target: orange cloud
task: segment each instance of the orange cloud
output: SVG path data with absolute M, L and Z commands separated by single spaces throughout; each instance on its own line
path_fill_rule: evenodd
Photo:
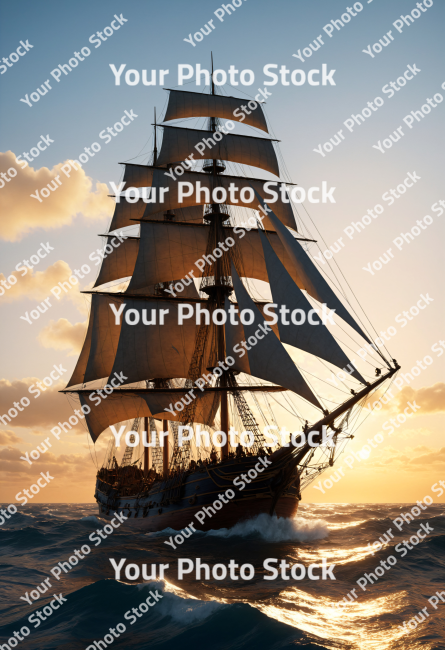
M 73 464 L 77 466 L 77 469 L 84 468 L 89 469 L 91 465 L 91 458 L 89 454 L 84 455 L 76 454 L 62 454 L 58 456 L 49 450 L 42 454 L 38 460 L 33 460 L 31 465 L 26 461 L 19 459 L 24 454 L 18 449 L 11 447 L 0 451 L 0 468 L 6 471 L 15 472 L 28 472 L 31 466 L 36 470 L 40 471 L 44 468 L 41 465 L 57 467 L 64 464 L 69 465 Z M 54 438 L 54 443 L 58 442 Z M 52 442 L 52 437 L 49 441 Z
M 18 436 L 12 431 L 8 430 L 4 431 L 2 430 L 0 433 L 0 446 L 5 446 L 12 445 L 20 443 L 24 443 L 23 439 Z
M 75 216 L 80 214 L 89 219 L 99 219 L 112 216 L 113 202 L 107 196 L 109 191 L 106 184 L 97 182 L 94 189 L 92 180 L 81 168 L 71 172 L 69 178 L 62 170 L 63 166 L 69 164 L 69 160 L 55 165 L 51 170 L 45 167 L 36 170 L 28 165 L 24 170 L 15 162 L 16 156 L 11 150 L 0 154 L 0 169 L 16 168 L 18 174 L 0 191 L 0 209 L 3 215 L 0 225 L 0 238 L 10 241 L 16 241 L 33 230 L 42 228 L 46 230 L 57 228 L 70 224 Z M 48 184 L 56 189 L 46 198 L 39 199 L 31 197 L 38 191 L 41 198 L 41 188 L 46 188 Z M 60 184 L 55 180 L 58 175 Z
M 0 379 L 0 416 L 8 416 L 0 421 L 0 425 L 12 427 L 33 428 L 42 428 L 48 431 L 60 422 L 66 422 L 73 413 L 73 408 L 79 408 L 77 401 L 57 391 L 64 388 L 70 377 L 70 372 L 62 373 L 62 380 L 54 384 L 39 395 L 29 392 L 29 388 L 34 385 L 33 391 L 37 389 L 36 385 L 41 379 L 28 377 L 21 380 L 9 381 L 5 379 Z M 16 417 L 11 417 L 7 412 L 14 407 L 14 402 L 19 402 L 24 397 L 29 398 L 30 404 L 26 407 L 22 406 Z M 85 432 L 85 426 L 83 418 L 73 429 Z M 54 369 L 48 368 L 48 374 Z
M 386 469 L 392 471 L 399 470 L 411 472 L 440 471 L 445 470 L 445 446 L 439 449 L 428 447 L 424 445 L 419 445 L 415 447 L 407 447 L 401 450 L 390 447 L 385 447 L 374 452 L 369 459 L 362 461 L 361 465 L 365 468 L 370 469 Z
M 18 281 L 8 289 L 1 298 L 2 302 L 10 302 L 24 298 L 34 299 L 40 301 L 51 295 L 50 290 L 60 282 L 67 282 L 69 277 L 73 275 L 71 268 L 65 261 L 59 260 L 43 271 L 34 272 L 34 269 L 29 269 L 25 276 L 15 270 L 14 274 Z M 0 280 L 6 280 L 4 274 L 0 274 Z M 62 291 L 61 298 L 68 294 Z
M 41 330 L 37 338 L 41 345 L 46 348 L 51 348 L 60 350 L 65 349 L 70 349 L 69 356 L 77 355 L 81 349 L 85 338 L 87 327 L 87 322 L 72 324 L 66 318 L 61 318 L 56 322 L 51 320 L 49 324 Z
M 97 470 L 92 462 L 90 454 L 83 455 L 79 454 L 63 454 L 57 455 L 50 450 L 42 454 L 38 460 L 33 460 L 31 466 L 26 460 L 20 459 L 24 452 L 12 447 L 0 450 L 0 473 L 9 475 L 9 480 L 18 480 L 25 484 L 37 475 L 42 471 L 49 471 L 51 475 L 55 478 L 61 479 L 68 484 L 71 481 L 88 481 L 91 489 L 94 487 L 94 475 Z M 59 489 L 63 488 L 59 483 Z
M 428 437 L 432 435 L 432 431 L 424 428 L 410 429 L 403 428 L 403 429 L 397 432 L 398 439 L 404 439 L 408 440 L 413 439 L 420 440 L 418 439 Z
M 71 301 L 80 312 L 85 315 L 88 313 L 91 300 L 90 296 L 80 293 L 90 288 L 93 284 L 95 280 L 91 280 L 85 287 L 81 288 L 80 281 L 73 286 L 68 279 L 74 275 L 69 265 L 64 260 L 59 260 L 43 271 L 34 272 L 33 268 L 29 272 L 21 278 L 19 273 L 15 272 L 15 277 L 18 277 L 17 282 L 4 292 L 0 299 L 1 301 L 8 302 L 24 299 L 31 299 L 42 302 L 48 297 L 51 306 L 57 303 L 65 298 Z M 59 285 L 59 283 L 66 283 L 62 285 L 68 290 L 66 291 L 59 286 L 59 290 L 52 294 L 51 290 Z M 5 279 L 4 274 L 0 274 L 0 280 Z M 49 308 L 46 305 L 42 305 L 41 309 Z M 31 318 L 27 312 L 28 321 Z M 55 348 L 60 350 L 60 346 Z
M 429 387 L 424 387 L 417 390 L 407 386 L 404 387 L 397 396 L 398 406 L 404 407 L 407 401 L 415 401 L 421 408 L 419 414 L 445 412 L 445 383 L 439 382 Z
M 374 404 L 374 402 L 381 400 L 382 408 L 379 410 L 384 410 L 396 413 L 403 411 L 406 406 L 408 401 L 415 402 L 421 408 L 415 412 L 415 415 L 422 415 L 443 412 L 445 412 L 445 383 L 439 382 L 431 386 L 415 389 L 409 386 L 405 386 L 399 393 L 395 394 L 395 388 L 390 389 L 394 396 L 392 399 L 388 391 L 384 394 L 378 391 L 374 394 L 370 404 Z M 375 413 L 379 413 L 376 409 Z
M 409 461 L 411 465 L 421 465 L 425 469 L 432 468 L 436 464 L 445 465 L 445 446 L 439 450 L 432 450 L 434 451 L 427 450 L 427 453 L 424 453 L 417 457 L 413 458 Z
M 15 503 L 15 496 L 35 482 L 41 472 L 48 472 L 53 479 L 48 486 L 33 498 L 30 503 L 41 503 L 94 502 L 94 496 L 95 478 L 97 470 L 89 452 L 85 454 L 79 453 L 57 455 L 51 450 L 43 453 L 39 459 L 30 466 L 25 460 L 19 459 L 24 453 L 15 448 L 0 450 L 0 491 L 5 502 Z

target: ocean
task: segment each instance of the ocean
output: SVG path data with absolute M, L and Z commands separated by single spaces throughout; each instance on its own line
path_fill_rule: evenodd
M 0 527 L 1 553 L 1 596 L 0 649 L 69 650 L 104 648 L 183 650 L 206 648 L 236 650 L 307 649 L 402 650 L 445 650 L 445 506 L 433 504 L 413 519 L 397 530 L 393 521 L 411 509 L 414 504 L 302 504 L 296 519 L 279 519 L 263 515 L 222 530 L 192 533 L 176 550 L 164 542 L 178 534 L 170 529 L 155 533 L 130 533 L 123 523 L 104 539 L 90 535 L 108 523 L 98 517 L 95 504 L 36 504 L 23 507 Z M 194 572 L 178 581 L 177 564 L 180 557 L 210 564 L 252 564 L 256 570 L 251 580 L 196 580 Z M 264 580 L 271 575 L 262 565 L 268 557 L 294 564 L 334 564 L 335 580 L 284 579 Z M 132 581 L 123 576 L 117 581 L 109 558 L 135 564 L 169 564 L 164 580 Z M 70 563 L 56 580 L 50 569 L 71 558 Z M 367 581 L 366 592 L 356 583 Z M 21 599 L 27 592 L 31 605 Z

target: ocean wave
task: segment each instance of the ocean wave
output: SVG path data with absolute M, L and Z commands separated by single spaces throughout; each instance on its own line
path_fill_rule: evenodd
M 51 537 L 44 532 L 40 531 L 37 527 L 32 526 L 28 526 L 23 528 L 11 528 L 2 530 L 0 529 L 2 535 L 2 551 L 4 552 L 5 548 L 8 543 L 21 549 L 39 548 L 39 547 L 43 546 L 51 541 Z
M 67 594 L 67 603 L 54 613 L 45 625 L 32 632 L 33 647 L 54 650 L 61 648 L 84 648 L 98 640 L 102 641 L 110 626 L 123 621 L 124 613 L 139 605 L 149 596 L 148 591 L 157 591 L 162 597 L 148 613 L 138 617 L 133 626 L 126 621 L 127 630 L 113 642 L 113 647 L 134 650 L 151 646 L 166 648 L 179 647 L 186 650 L 208 645 L 208 639 L 215 650 L 247 650 L 253 647 L 257 650 L 286 649 L 297 646 L 306 650 L 320 650 L 326 646 L 313 641 L 302 631 L 273 619 L 247 603 L 232 603 L 228 604 L 213 600 L 201 600 L 172 585 L 153 582 L 136 585 L 131 585 L 113 580 L 101 580 Z M 11 637 L 14 630 L 27 623 L 27 614 L 7 624 L 0 624 L 0 634 L 6 638 Z
M 160 531 L 148 532 L 143 535 L 154 538 L 162 536 L 170 536 L 172 535 L 181 533 L 181 530 L 177 530 L 170 527 L 168 527 Z M 202 533 L 202 531 L 195 531 L 198 533 Z
M 162 592 L 162 600 L 156 605 L 156 612 L 164 616 L 169 616 L 178 623 L 186 625 L 204 620 L 220 609 L 228 606 L 215 600 L 209 601 L 205 601 L 195 598 L 191 598 L 182 590 L 177 588 L 173 585 L 166 586 L 165 582 L 159 581 L 136 585 L 141 590 L 157 590 Z
M 299 542 L 314 541 L 322 539 L 328 536 L 329 532 L 327 524 L 324 520 L 307 520 L 300 517 L 292 518 L 280 518 L 266 514 L 260 514 L 253 518 L 245 521 L 239 522 L 229 529 L 225 528 L 217 530 L 211 530 L 206 533 L 207 536 L 215 537 L 228 538 L 238 536 L 243 537 L 256 536 L 268 542 L 277 542 L 294 541 Z
M 78 521 L 83 522 L 91 522 L 95 524 L 100 525 L 102 526 L 104 522 L 99 519 L 96 515 L 88 515 L 80 518 Z
M 68 601 L 37 629 L 32 629 L 29 644 L 32 648 L 49 650 L 86 648 L 95 640 L 102 640 L 110 627 L 122 621 L 128 628 L 113 644 L 113 649 L 137 650 L 148 647 L 190 650 L 212 643 L 212 650 L 275 650 L 337 648 L 399 648 L 404 640 L 395 645 L 385 645 L 382 638 L 399 633 L 396 626 L 409 619 L 425 605 L 425 597 L 434 594 L 444 576 L 445 560 L 441 553 L 445 545 L 444 506 L 433 506 L 398 532 L 391 522 L 402 512 L 410 511 L 406 503 L 387 506 L 341 504 L 330 507 L 306 505 L 295 519 L 282 519 L 261 515 L 224 530 L 199 531 L 188 540 L 191 556 L 195 557 L 194 540 L 198 541 L 196 554 L 210 564 L 213 558 L 224 563 L 238 553 L 248 561 L 252 548 L 258 561 L 272 553 L 279 558 L 297 555 L 302 563 L 319 562 L 327 553 L 330 562 L 335 562 L 337 581 L 322 583 L 268 583 L 261 581 L 196 583 L 192 580 L 177 582 L 131 584 L 103 578 L 110 575 L 109 555 L 129 557 L 128 561 L 173 562 L 180 556 L 164 546 L 163 541 L 180 532 L 170 528 L 146 535 L 123 527 L 85 558 L 82 564 L 63 576 L 64 583 L 55 583 Z M 60 513 L 45 511 L 36 506 L 16 515 L 0 529 L 2 545 L 3 614 L 0 623 L 0 637 L 8 639 L 27 622 L 32 611 L 42 609 L 49 594 L 25 608 L 20 596 L 42 582 L 56 563 L 71 556 L 74 548 L 80 548 L 94 528 L 102 528 L 104 521 L 97 517 L 97 510 L 81 504 L 60 506 Z M 358 588 L 358 602 L 345 612 L 349 626 L 359 631 L 348 642 L 334 636 L 345 627 L 331 616 L 329 605 L 342 599 L 364 573 L 372 572 L 392 553 L 398 562 L 364 593 Z M 439 616 L 430 616 L 427 629 L 420 626 L 406 638 L 407 648 L 442 647 L 443 625 Z M 422 522 L 429 522 L 434 531 L 403 558 L 394 546 L 415 534 Z M 132 624 L 123 615 L 144 601 L 150 589 L 164 596 L 154 607 Z M 395 537 L 379 551 L 370 556 L 368 543 L 375 541 L 392 527 Z M 321 621 L 325 629 L 309 624 L 311 620 Z M 430 634 L 420 644 L 418 635 Z
M 366 523 L 366 520 L 361 519 L 361 520 L 354 521 L 350 522 L 334 523 L 328 522 L 329 531 L 330 530 L 342 530 L 348 528 L 352 528 Z

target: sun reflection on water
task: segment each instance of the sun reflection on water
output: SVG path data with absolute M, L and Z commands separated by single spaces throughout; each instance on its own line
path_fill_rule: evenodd
M 397 644 L 398 650 L 414 650 L 422 648 L 428 650 L 429 645 L 419 645 L 415 640 L 402 638 L 408 635 L 390 619 L 395 619 L 395 615 L 402 607 L 407 594 L 403 591 L 382 597 L 354 602 L 342 610 L 331 606 L 336 602 L 332 598 L 312 595 L 295 587 L 291 587 L 281 592 L 272 604 L 252 603 L 255 607 L 268 616 L 324 640 L 328 647 L 338 647 L 338 642 L 343 642 L 347 648 L 355 650 L 387 650 Z

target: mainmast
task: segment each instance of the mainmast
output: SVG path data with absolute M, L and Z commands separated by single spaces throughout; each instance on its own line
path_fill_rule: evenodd
M 149 456 L 150 449 L 148 446 L 144 446 L 144 479 L 147 480 L 148 476 L 150 461 L 150 454 Z M 147 439 L 147 444 L 150 440 L 151 433 L 149 429 L 149 418 L 144 416 L 144 429 L 146 433 Z
M 156 119 L 156 108 L 154 108 L 154 139 L 153 160 L 153 166 L 156 167 L 157 161 L 157 130 Z
M 216 261 L 214 281 L 214 294 L 212 297 L 216 302 L 216 309 L 224 309 L 226 296 L 229 296 L 232 292 L 232 287 L 222 282 L 228 277 L 224 275 L 224 268 L 226 272 L 229 265 L 228 252 L 223 251 L 223 256 Z M 227 437 L 225 445 L 221 449 L 221 458 L 229 457 L 229 431 L 230 427 L 229 418 L 227 382 L 227 371 L 222 367 L 222 374 L 219 380 L 220 387 L 223 389 L 220 394 L 220 408 L 221 430 L 225 433 Z M 214 223 L 213 232 L 214 236 L 210 235 L 209 240 L 213 242 L 215 249 L 220 241 L 224 241 L 223 222 L 227 220 L 227 215 L 222 212 L 219 204 L 212 204 L 212 218 Z M 224 325 L 217 325 L 217 362 L 223 364 L 226 357 L 225 330 Z M 217 180 L 219 172 L 224 170 L 224 166 L 220 160 L 213 160 L 212 171 L 215 188 L 218 184 Z M 211 53 L 211 69 L 212 73 L 211 82 L 211 94 L 215 96 L 215 88 L 213 74 L 213 53 Z M 212 116 L 210 119 L 210 131 L 216 132 L 218 119 Z

